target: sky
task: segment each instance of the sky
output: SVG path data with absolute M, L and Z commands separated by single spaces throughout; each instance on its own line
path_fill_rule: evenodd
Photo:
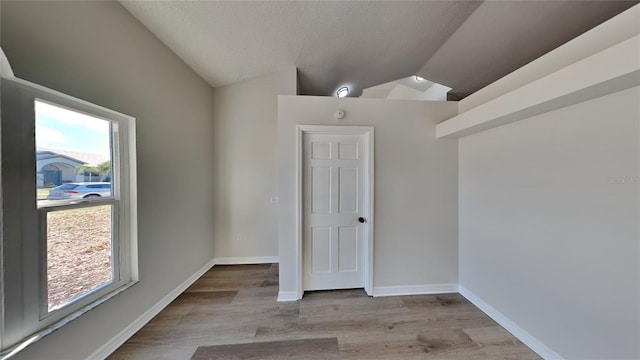
M 44 148 L 74 151 L 109 156 L 109 144 L 110 134 L 108 121 L 93 117 L 82 113 L 69 110 L 65 108 L 53 105 L 40 101 L 36 101 L 35 105 L 36 119 L 36 146 Z

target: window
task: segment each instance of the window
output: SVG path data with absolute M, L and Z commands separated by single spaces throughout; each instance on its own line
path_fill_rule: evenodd
M 47 302 L 42 311 L 45 316 L 65 307 L 102 287 L 106 287 L 114 281 L 120 254 L 117 250 L 119 233 L 113 230 L 117 223 L 113 215 L 118 213 L 120 204 L 114 191 L 95 192 L 94 189 L 111 189 L 112 184 L 94 184 L 82 185 L 70 183 L 51 189 L 36 179 L 36 192 L 43 195 L 37 197 L 41 240 L 46 266 L 42 266 L 42 276 L 48 278 L 41 292 L 47 294 Z M 79 173 L 88 168 L 104 168 L 104 172 L 113 172 L 111 165 L 119 155 L 118 148 L 111 145 L 118 140 L 118 122 L 93 116 L 41 100 L 35 99 L 36 169 L 55 166 L 69 169 L 64 177 L 68 181 L 76 181 Z M 44 165 L 44 160 L 38 157 L 45 147 L 50 155 L 46 160 L 48 164 Z
M 137 280 L 136 256 L 135 119 L 127 116 L 18 79 L 2 79 L 1 178 L 3 202 L 2 261 L 5 270 L 1 292 L 4 303 L 1 344 L 5 353 L 26 340 L 44 336 L 47 330 L 67 322 L 127 288 Z

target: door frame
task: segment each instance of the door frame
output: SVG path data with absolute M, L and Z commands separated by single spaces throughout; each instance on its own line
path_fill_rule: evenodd
M 304 196 L 303 192 L 304 186 L 304 158 L 303 154 L 305 134 L 348 135 L 364 135 L 367 140 L 366 150 L 368 157 L 365 172 L 365 212 L 363 216 L 367 219 L 364 230 L 364 287 L 366 294 L 373 297 L 374 236 L 374 126 L 306 125 L 297 125 L 296 164 L 296 238 L 296 259 L 295 263 L 297 278 L 297 298 L 301 299 L 304 293 L 303 286 L 304 271 L 303 262 L 304 208 L 303 204 Z

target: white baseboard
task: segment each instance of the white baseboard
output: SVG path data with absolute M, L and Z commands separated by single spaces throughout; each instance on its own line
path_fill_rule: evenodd
M 295 301 L 299 300 L 297 291 L 279 291 L 277 301 L 280 302 L 286 302 Z
M 215 258 L 214 261 L 216 265 L 230 265 L 251 264 L 279 263 L 279 256 L 271 256 L 269 257 L 231 257 Z
M 463 286 L 459 286 L 459 293 L 481 310 L 531 349 L 543 358 L 545 359 L 562 360 L 563 358 L 558 354 L 546 346 L 546 345 L 523 329 L 511 320 Z
M 87 359 L 103 360 L 116 350 L 155 316 L 161 311 L 190 286 L 210 269 L 214 266 L 215 261 L 211 260 L 201 268 L 153 306 L 142 315 L 132 322 L 123 330 L 88 357 Z
M 410 295 L 441 294 L 450 293 L 458 293 L 458 284 L 428 284 L 426 285 L 418 285 L 396 286 L 381 286 L 373 288 L 373 296 L 376 297 Z

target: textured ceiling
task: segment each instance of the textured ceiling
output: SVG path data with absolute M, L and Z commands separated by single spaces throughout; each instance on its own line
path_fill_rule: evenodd
M 191 67 L 215 88 L 295 66 L 298 70 L 300 93 L 310 95 L 332 95 L 339 86 L 346 84 L 352 89 L 351 96 L 357 96 L 366 88 L 416 74 L 453 88 L 452 92 L 469 93 L 477 90 L 637 3 L 633 1 L 517 1 L 497 2 L 463 1 L 381 1 L 371 2 L 349 1 L 308 1 L 266 2 L 228 1 L 120 1 L 126 8 Z

